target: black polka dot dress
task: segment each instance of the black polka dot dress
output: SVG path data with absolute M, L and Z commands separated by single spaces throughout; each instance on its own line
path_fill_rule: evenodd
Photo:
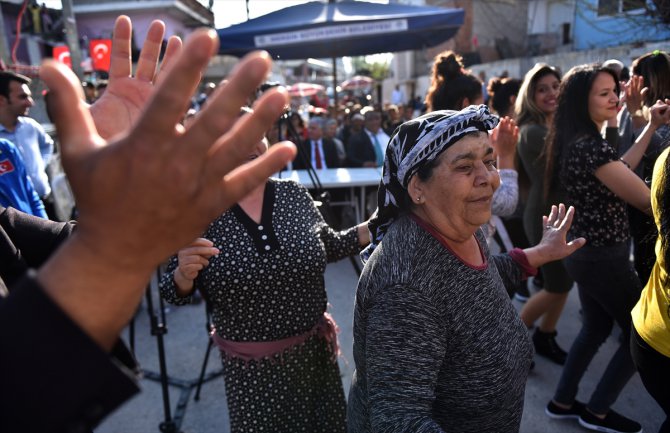
M 212 240 L 220 252 L 200 274 L 196 280 L 196 287 L 204 292 L 213 309 L 213 321 L 218 334 L 224 339 L 239 342 L 260 342 L 278 340 L 303 334 L 313 329 L 326 310 L 327 300 L 323 275 L 327 263 L 360 252 L 356 228 L 340 232 L 333 231 L 323 220 L 305 188 L 290 180 L 270 180 L 265 188 L 261 222 L 256 224 L 239 206 L 235 206 L 212 223 L 203 237 Z M 345 407 L 346 407 L 339 369 L 325 340 L 315 335 L 300 345 L 270 359 L 246 362 L 222 356 L 232 433 L 281 432 L 345 432 Z M 172 275 L 177 263 L 176 256 L 171 259 L 160 285 L 161 294 L 169 303 L 187 304 L 190 298 L 177 298 Z

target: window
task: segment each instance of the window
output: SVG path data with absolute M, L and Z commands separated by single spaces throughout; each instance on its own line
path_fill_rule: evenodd
M 598 16 L 606 16 L 644 9 L 646 4 L 646 0 L 598 0 L 597 12 Z

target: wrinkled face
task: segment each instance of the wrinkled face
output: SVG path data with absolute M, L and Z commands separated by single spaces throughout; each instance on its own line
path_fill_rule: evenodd
M 560 82 L 554 74 L 547 74 L 537 81 L 533 98 L 535 105 L 546 115 L 551 115 L 557 110 L 557 100 L 559 92 Z
M 588 106 L 589 114 L 594 123 L 598 125 L 617 115 L 618 105 L 618 96 L 614 79 L 610 74 L 601 72 L 597 75 L 589 92 Z
M 308 127 L 308 135 L 310 140 L 317 140 L 321 139 L 323 135 L 323 131 L 321 126 L 315 123 L 310 123 Z
M 487 222 L 491 217 L 491 206 L 493 194 L 500 184 L 500 180 L 492 147 L 488 135 L 482 132 L 477 135 L 467 135 L 447 149 L 439 158 L 439 165 L 435 167 L 430 178 L 424 182 L 417 179 L 421 189 L 420 194 L 424 201 L 424 211 L 433 223 L 444 221 L 468 234 L 474 233 L 476 229 Z
M 17 81 L 11 81 L 9 85 L 9 97 L 7 101 L 7 107 L 10 113 L 17 117 L 22 116 L 27 116 L 30 108 L 34 105 L 31 92 L 28 86 Z

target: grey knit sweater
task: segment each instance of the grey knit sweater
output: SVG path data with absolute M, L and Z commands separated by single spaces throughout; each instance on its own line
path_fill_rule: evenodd
M 459 432 L 518 432 L 522 413 L 525 385 L 532 355 L 532 350 L 526 329 L 512 306 L 504 286 L 522 278 L 521 268 L 507 255 L 491 256 L 481 233 L 476 235 L 487 263 L 479 269 L 465 264 L 411 218 L 403 217 L 394 223 L 366 265 L 357 290 L 354 318 L 354 358 L 356 367 L 348 402 L 348 432 Z

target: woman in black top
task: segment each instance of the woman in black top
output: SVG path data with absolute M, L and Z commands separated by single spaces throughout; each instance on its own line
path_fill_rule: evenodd
M 546 413 L 553 418 L 577 418 L 582 426 L 593 430 L 613 432 L 641 432 L 640 424 L 614 412 L 610 407 L 635 371 L 629 351 L 630 312 L 640 294 L 640 282 L 629 260 L 629 231 L 626 202 L 649 213 L 651 193 L 642 180 L 630 169 L 637 166 L 656 128 L 668 121 L 670 113 L 666 104 L 660 102 L 651 108 L 651 119 L 634 145 L 620 159 L 615 149 L 599 134 L 603 124 L 618 113 L 619 84 L 613 71 L 596 65 L 582 65 L 569 70 L 561 84 L 557 108 L 547 139 L 547 161 L 545 193 L 563 189 L 569 203 L 578 210 L 570 231 L 571 237 L 585 237 L 588 244 L 564 261 L 569 274 L 577 283 L 583 314 L 583 325 L 569 352 L 554 398 L 547 406 Z M 599 347 L 608 337 L 616 320 L 624 334 L 620 346 L 610 361 L 587 405 L 575 400 L 579 383 Z

